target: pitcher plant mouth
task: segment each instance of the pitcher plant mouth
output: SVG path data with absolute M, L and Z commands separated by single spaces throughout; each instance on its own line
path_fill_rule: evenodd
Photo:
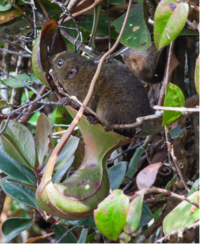
M 85 148 L 84 158 L 80 166 L 74 174 L 73 174 L 61 183 L 52 183 L 52 175 L 55 164 L 54 165 L 49 161 L 46 166 L 43 177 L 36 192 L 36 199 L 39 207 L 48 213 L 65 219 L 74 220 L 82 219 L 93 214 L 93 211 L 97 206 L 109 193 L 110 185 L 107 170 L 106 163 L 109 156 L 115 149 L 126 144 L 130 143 L 130 139 L 118 134 L 114 132 L 105 132 L 103 126 L 98 124 L 92 125 L 88 123 L 86 117 L 82 116 L 81 120 L 79 121 L 78 126 L 83 137 Z M 65 107 L 74 119 L 77 111 L 69 105 Z

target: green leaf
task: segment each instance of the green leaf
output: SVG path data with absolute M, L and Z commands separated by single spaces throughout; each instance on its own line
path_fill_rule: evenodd
M 60 239 L 60 237 L 64 234 L 65 234 L 68 229 L 66 227 L 59 225 L 54 225 L 55 234 L 56 236 L 56 240 Z M 77 241 L 74 235 L 72 234 L 74 233 L 69 232 L 61 241 L 60 243 L 77 243 Z
M 145 204 L 143 204 L 142 211 L 141 219 L 140 220 L 139 227 L 145 226 L 153 217 L 153 215 L 151 211 L 147 205 Z
M 3 243 L 7 243 L 9 242 L 15 237 L 23 231 L 26 230 L 33 225 L 34 221 L 26 218 L 10 218 L 6 220 L 5 220 L 2 226 L 2 231 L 4 236 L 3 241 Z
M 36 131 L 36 144 L 38 160 L 40 165 L 44 166 L 44 165 L 47 161 L 53 149 L 52 134 L 52 130 L 51 125 L 47 117 L 42 113 L 39 117 L 37 122 Z
M 10 120 L 6 128 L 1 135 L 1 143 L 3 148 L 6 153 L 18 162 L 26 167 L 36 169 L 38 165 L 36 158 L 35 142 L 31 133 L 25 126 L 15 121 L 11 120 Z M 1 130 L 5 125 L 5 121 L 3 121 L 1 125 Z
M 143 4 L 138 4 L 138 5 L 130 10 L 130 12 L 126 26 L 124 32 L 120 41 L 122 44 L 133 49 L 140 50 L 144 50 L 151 46 L 151 37 L 148 29 L 144 20 L 144 9 Z M 123 22 L 124 22 L 125 14 L 123 14 L 123 15 L 111 23 L 114 27 L 115 26 L 117 32 L 119 33 L 121 30 Z
M 192 204 L 186 201 L 183 201 L 177 206 L 164 218 L 163 225 L 163 230 L 165 235 L 173 231 L 175 231 L 181 228 L 184 228 L 195 223 L 198 219 L 199 221 L 199 208 L 196 207 Z M 199 204 L 199 191 L 197 192 L 195 192 L 187 198 L 191 201 L 195 202 L 195 203 Z
M 200 178 L 198 178 L 194 183 L 192 186 L 192 187 L 189 193 L 188 192 L 188 196 L 189 196 L 200 189 Z
M 79 139 L 80 138 L 76 137 L 71 136 L 62 149 L 57 159 L 57 161 L 54 169 L 56 170 L 63 166 L 73 155 L 77 148 L 79 143 Z
M 24 85 L 29 85 L 29 86 L 32 84 L 27 81 L 31 81 L 38 80 L 35 75 L 34 73 L 30 73 L 32 74 L 27 75 L 29 74 L 19 74 L 17 75 L 13 74 L 14 77 L 10 77 L 6 79 L 1 80 L 0 83 L 9 87 L 14 88 L 18 88 L 26 86 Z M 11 73 L 12 75 L 12 72 Z
M 36 180 L 35 174 L 29 169 L 20 164 L 16 161 L 7 155 L 3 150 L 1 146 L 0 147 L 0 170 L 1 170 L 6 174 L 12 177 L 25 183 L 25 184 L 36 185 L 37 181 Z
M 41 113 L 38 111 L 33 114 L 33 115 L 28 121 L 29 124 L 35 127 L 37 125 L 37 121 Z
M 74 161 L 74 157 L 72 157 L 69 161 L 65 162 L 67 163 L 65 164 L 60 168 L 59 168 L 53 176 L 53 182 L 55 183 L 59 183 L 64 175 L 71 166 Z
M 142 147 L 143 146 L 141 146 L 137 148 L 133 156 L 130 161 L 127 173 L 126 172 L 126 176 L 128 179 L 132 179 L 137 170 L 138 164 L 139 161 L 142 154 L 143 154 L 144 150 Z M 127 179 L 126 182 L 127 184 Z
M 184 129 L 182 128 L 178 125 L 179 126 L 177 126 L 170 131 L 171 138 L 173 139 L 178 137 L 182 137 L 183 135 Z
M 72 118 L 65 107 L 63 106 L 57 106 L 55 114 L 55 121 L 53 121 L 53 123 L 58 124 L 70 124 L 72 122 Z
M 169 83 L 167 87 L 167 90 L 165 95 L 164 106 L 167 107 L 184 107 L 185 105 L 185 98 L 183 93 L 181 89 L 177 86 L 171 83 Z M 180 117 L 182 113 L 178 111 L 170 111 L 164 110 L 163 115 L 162 126 L 168 125 Z
M 88 229 L 84 228 L 83 228 L 81 232 L 81 234 L 77 242 L 78 243 L 86 243 L 87 236 L 88 232 Z
M 108 238 L 116 241 L 124 226 L 126 222 L 126 217 L 128 212 L 129 202 L 129 197 L 124 194 L 122 190 L 116 189 L 106 198 L 99 204 L 97 209 L 95 211 L 94 209 L 94 214 L 95 222 L 100 232 Z
M 2 100 L 0 100 L 0 109 L 6 108 L 11 106 L 9 104 L 8 105 L 6 101 Z
M 97 233 L 94 232 L 88 235 L 85 243 L 93 243 L 94 242 L 95 234 Z
M 75 220 L 75 221 L 63 219 L 61 222 L 61 224 L 68 224 L 76 226 L 83 226 L 87 225 L 89 227 L 96 227 L 94 220 L 94 217 L 92 216 L 79 220 Z
M 11 5 L 10 1 L 6 0 L 1 0 L 0 5 L 0 12 L 3 12 L 8 10 L 12 8 L 12 3 Z
M 130 204 L 129 207 L 129 209 L 126 221 L 127 221 L 126 225 L 124 227 L 124 231 L 129 234 L 134 233 L 137 229 L 139 226 L 141 216 L 142 212 L 143 200 L 144 195 L 143 194 L 139 194 L 141 195 L 136 196 Z
M 164 0 L 160 1 L 157 7 L 155 12 L 154 23 L 154 41 L 157 48 L 160 49 L 164 47 L 170 43 L 177 38 L 184 26 L 186 22 L 189 10 L 189 8 L 188 3 L 184 1 L 168 0 Z
M 121 161 L 123 162 L 118 163 L 110 168 L 108 171 L 109 178 L 110 182 L 110 188 L 113 190 L 118 188 L 122 182 L 125 175 L 127 164 L 127 162 L 125 161 Z
M 37 205 L 35 197 L 35 191 L 34 191 L 28 187 L 24 186 L 19 183 L 14 182 L 12 178 L 6 177 L 1 181 L 1 184 L 4 192 L 12 198 L 22 203 L 30 206 L 37 209 Z

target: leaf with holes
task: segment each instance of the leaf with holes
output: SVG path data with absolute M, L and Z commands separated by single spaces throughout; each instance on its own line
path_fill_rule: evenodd
M 7 124 L 6 128 L 1 135 L 1 143 L 3 148 L 6 153 L 18 162 L 26 167 L 36 169 L 38 166 L 38 162 L 36 158 L 36 154 L 35 143 L 32 135 L 30 131 L 23 125 L 15 121 L 11 120 Z M 3 121 L 0 129 L 3 129 L 5 125 L 5 121 Z
M 132 48 L 136 50 L 144 50 L 151 46 L 151 37 L 148 29 L 145 22 L 144 17 L 144 8 L 143 4 L 138 4 L 138 5 L 131 9 L 130 12 L 124 32 L 120 41 L 122 44 L 128 47 Z M 112 23 L 118 33 L 121 31 L 121 28 L 124 21 L 125 15 L 126 14 L 124 14 L 114 21 Z
M 154 183 L 156 179 L 156 177 L 160 167 L 162 166 L 162 165 L 161 161 L 160 163 L 156 163 L 149 165 L 139 172 L 139 173 L 136 178 L 136 182 L 139 190 L 140 189 L 141 190 L 142 189 L 151 187 Z
M 189 8 L 188 3 L 184 1 L 170 0 L 161 0 L 158 5 L 155 12 L 154 23 L 154 41 L 157 48 L 160 49 L 164 47 L 170 43 L 177 38 L 184 26 L 186 22 L 188 16 Z
M 112 240 L 117 240 L 117 239 L 121 232 L 126 222 L 127 212 L 128 214 L 129 201 L 129 197 L 124 194 L 121 190 L 118 189 L 113 191 L 110 195 L 101 202 L 96 210 L 94 210 L 94 214 L 95 222 L 100 232 L 108 238 Z

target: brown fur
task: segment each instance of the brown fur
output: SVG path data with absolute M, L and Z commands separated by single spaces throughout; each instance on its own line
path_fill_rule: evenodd
M 112 124 L 127 124 L 135 122 L 137 117 L 148 115 L 153 113 L 153 111 L 149 104 L 147 94 L 142 84 L 125 65 L 112 64 L 108 63 L 103 65 L 100 75 L 96 83 L 92 97 L 88 105 L 92 110 Z M 86 96 L 92 79 L 95 73 L 97 66 L 94 62 L 76 53 L 68 51 L 63 52 L 50 57 L 50 62 L 59 82 L 67 93 L 71 96 L 76 96 L 82 103 Z M 72 66 L 77 69 L 76 77 L 72 79 L 67 79 L 67 70 Z M 63 60 L 64 64 L 59 69 L 57 65 L 58 60 Z

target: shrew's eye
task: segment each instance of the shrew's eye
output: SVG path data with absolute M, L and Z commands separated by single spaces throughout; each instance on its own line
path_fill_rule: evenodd
M 62 67 L 63 63 L 64 63 L 63 60 L 59 59 L 57 62 L 57 66 L 58 68 Z

